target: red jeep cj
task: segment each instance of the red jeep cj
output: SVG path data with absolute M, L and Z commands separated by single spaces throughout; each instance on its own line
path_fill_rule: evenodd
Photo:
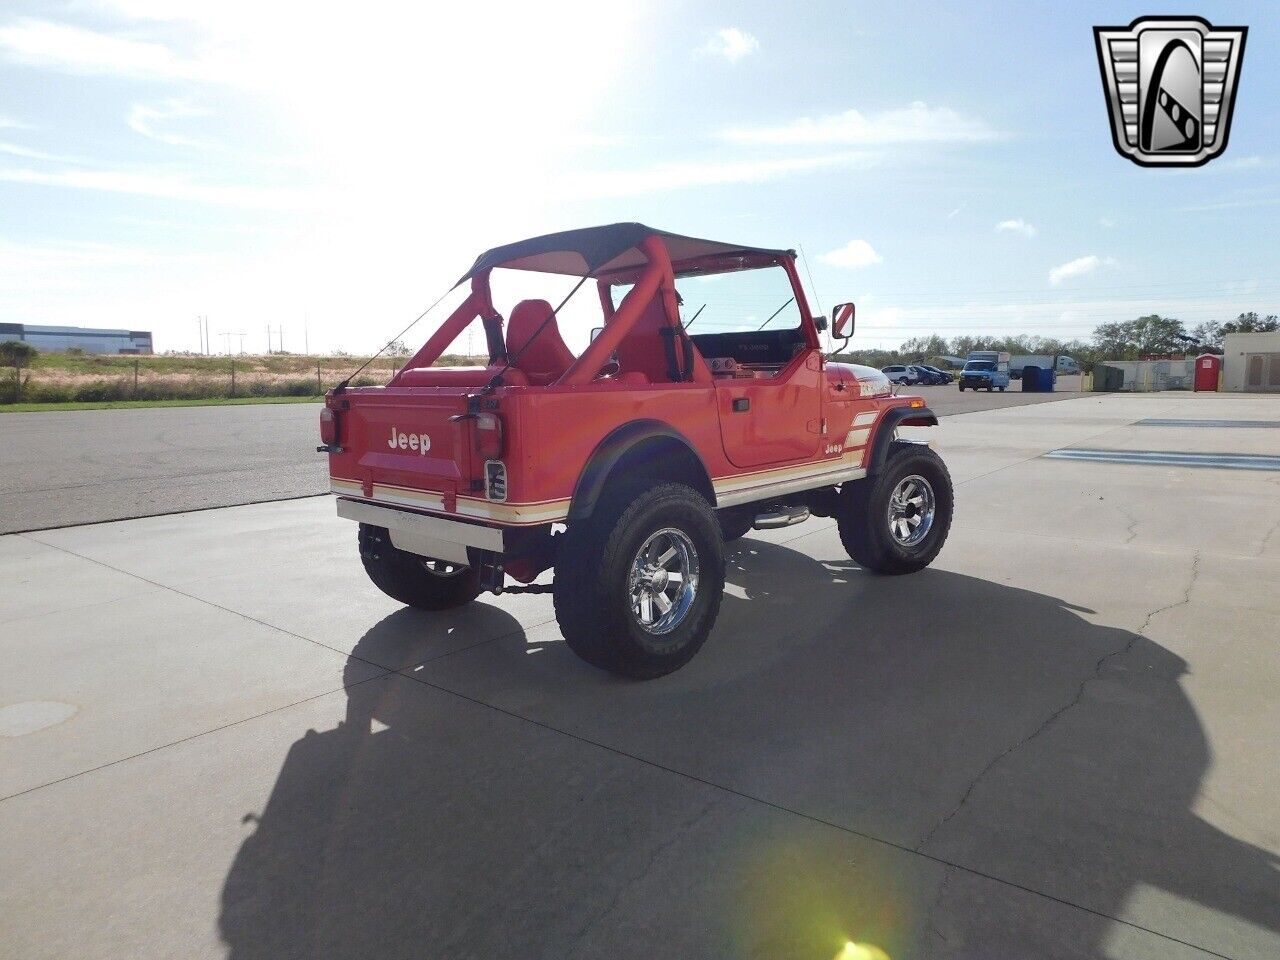
M 863 568 L 883 574 L 907 574 L 927 566 L 942 548 L 952 519 L 953 493 L 946 466 L 927 445 L 896 438 L 896 427 L 938 423 L 920 398 L 894 396 L 886 377 L 871 368 L 826 362 L 818 339 L 828 320 L 811 314 L 795 268 L 794 253 L 692 238 L 625 223 L 542 236 L 490 250 L 462 277 L 471 293 L 385 387 L 336 388 L 327 395 L 320 426 L 339 515 L 359 522 L 359 554 L 372 581 L 394 600 L 433 611 L 471 602 L 483 589 L 501 594 L 508 577 L 525 585 L 554 567 L 554 584 L 504 589 L 552 592 L 559 625 L 570 648 L 593 666 L 646 679 L 678 669 L 697 652 L 716 621 L 724 583 L 724 545 L 749 531 L 786 526 L 813 516 L 835 517 L 844 547 Z M 556 310 L 545 300 L 522 299 L 504 314 L 494 303 L 490 282 L 524 276 L 510 271 L 531 271 L 595 281 L 603 319 L 589 345 L 576 357 L 560 336 Z M 475 319 L 482 324 L 490 356 L 487 367 L 437 367 L 432 364 Z M 833 335 L 846 339 L 853 331 L 853 304 L 842 304 L 832 313 Z

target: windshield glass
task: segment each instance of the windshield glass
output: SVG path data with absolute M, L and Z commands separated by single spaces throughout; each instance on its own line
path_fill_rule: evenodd
M 801 317 L 789 276 L 779 265 L 724 273 L 680 276 L 676 278 L 676 288 L 681 300 L 681 319 L 691 334 L 747 333 L 760 330 L 777 331 L 799 329 Z M 632 286 L 628 284 L 612 286 L 612 299 L 616 309 Z
M 989 371 L 995 369 L 995 363 L 991 361 L 971 361 L 966 364 L 964 369 L 968 371 Z

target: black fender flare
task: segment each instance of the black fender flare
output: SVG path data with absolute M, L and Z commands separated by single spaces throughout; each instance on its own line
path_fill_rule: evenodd
M 876 427 L 871 453 L 867 463 L 867 476 L 877 474 L 883 467 L 888 456 L 895 429 L 900 426 L 934 426 L 938 424 L 938 417 L 927 407 L 898 406 L 890 409 L 881 417 Z
M 646 419 L 629 422 L 616 428 L 602 439 L 591 454 L 576 483 L 568 515 L 569 521 L 585 519 L 593 512 L 611 475 L 622 460 L 640 445 L 657 440 L 679 445 L 687 452 L 700 475 L 696 479 L 695 487 L 708 496 L 713 507 L 715 503 L 714 488 L 705 465 L 691 442 L 681 433 L 662 421 Z

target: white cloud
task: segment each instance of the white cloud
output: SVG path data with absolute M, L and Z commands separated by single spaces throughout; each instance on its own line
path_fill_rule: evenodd
M 1116 225 L 1116 220 L 1113 218 L 1104 216 L 1099 219 L 1099 224 L 1104 228 L 1110 229 Z
M 0 153 L 23 158 L 52 162 L 69 163 L 80 163 L 84 161 L 72 157 L 55 154 L 51 154 L 21 146 L 21 145 L 5 142 L 0 142 Z
M 734 143 L 788 145 L 846 144 L 851 145 L 869 145 L 914 142 L 976 142 L 996 139 L 1001 135 L 980 119 L 969 117 L 947 107 L 932 107 L 918 101 L 904 108 L 866 114 L 854 109 L 838 114 L 812 118 L 804 117 L 783 125 L 730 128 L 720 132 L 721 139 Z
M 1087 255 L 1052 268 L 1049 273 L 1049 282 L 1055 286 L 1061 284 L 1064 280 L 1093 273 L 1101 267 L 1115 265 L 1115 260 L 1109 257 L 1103 258 L 1096 255 Z
M 845 268 L 862 268 L 881 263 L 883 259 L 865 239 L 855 239 L 848 242 L 845 246 L 833 251 L 823 254 L 819 258 L 823 263 L 833 266 Z
M 759 50 L 759 41 L 755 36 L 735 27 L 717 30 L 696 52 L 705 55 L 721 57 L 731 63 L 735 63 L 744 57 Z
M 30 125 L 6 116 L 0 116 L 0 129 L 9 129 L 28 130 L 33 128 Z
M 237 74 L 229 62 L 184 58 L 162 44 L 125 38 L 67 25 L 32 19 L 23 19 L 0 29 L 0 45 L 13 59 L 25 64 L 63 69 L 76 74 L 101 74 L 142 79 L 193 80 L 230 82 Z
M 44 268 L 52 270 L 87 267 L 118 267 L 151 266 L 181 262 L 191 262 L 199 258 L 189 254 L 164 253 L 116 245 L 84 242 L 42 243 L 18 242 L 0 238 L 0 258 L 5 270 L 34 270 Z
M 1259 168 L 1267 165 L 1267 161 L 1261 155 L 1247 155 L 1224 160 L 1209 168 L 1221 172 L 1237 170 Z
M 217 205 L 226 205 L 268 210 L 282 210 L 297 206 L 301 199 L 287 190 L 229 185 L 201 184 L 181 176 L 116 171 L 84 170 L 47 172 L 18 168 L 0 168 L 0 182 L 6 182 L 101 191 Z
M 871 160 L 866 155 L 852 153 L 822 156 L 763 161 L 732 161 L 712 163 L 663 164 L 648 168 L 576 174 L 565 182 L 563 189 L 577 199 L 631 196 L 693 187 L 763 182 L 791 175 L 847 166 Z
M 967 204 L 961 204 L 960 206 L 953 209 L 947 214 L 947 219 L 952 219 L 962 212 L 966 205 Z
M 1012 232 L 1021 234 L 1029 238 L 1035 237 L 1038 232 L 1037 228 L 1033 225 L 1020 218 L 1015 219 L 1008 219 L 1001 221 L 995 225 L 996 232 Z
M 155 105 L 135 104 L 132 108 L 127 121 L 130 128 L 141 135 L 169 145 L 191 147 L 209 147 L 208 143 L 181 135 L 167 132 L 159 128 L 167 122 L 207 116 L 209 112 L 178 98 L 169 98 Z

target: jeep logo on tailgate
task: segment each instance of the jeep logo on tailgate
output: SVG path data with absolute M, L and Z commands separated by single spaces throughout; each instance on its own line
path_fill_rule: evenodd
M 388 444 L 391 449 L 405 449 L 418 451 L 420 455 L 425 455 L 430 448 L 431 442 L 429 435 L 422 434 L 398 432 L 393 424 Z

